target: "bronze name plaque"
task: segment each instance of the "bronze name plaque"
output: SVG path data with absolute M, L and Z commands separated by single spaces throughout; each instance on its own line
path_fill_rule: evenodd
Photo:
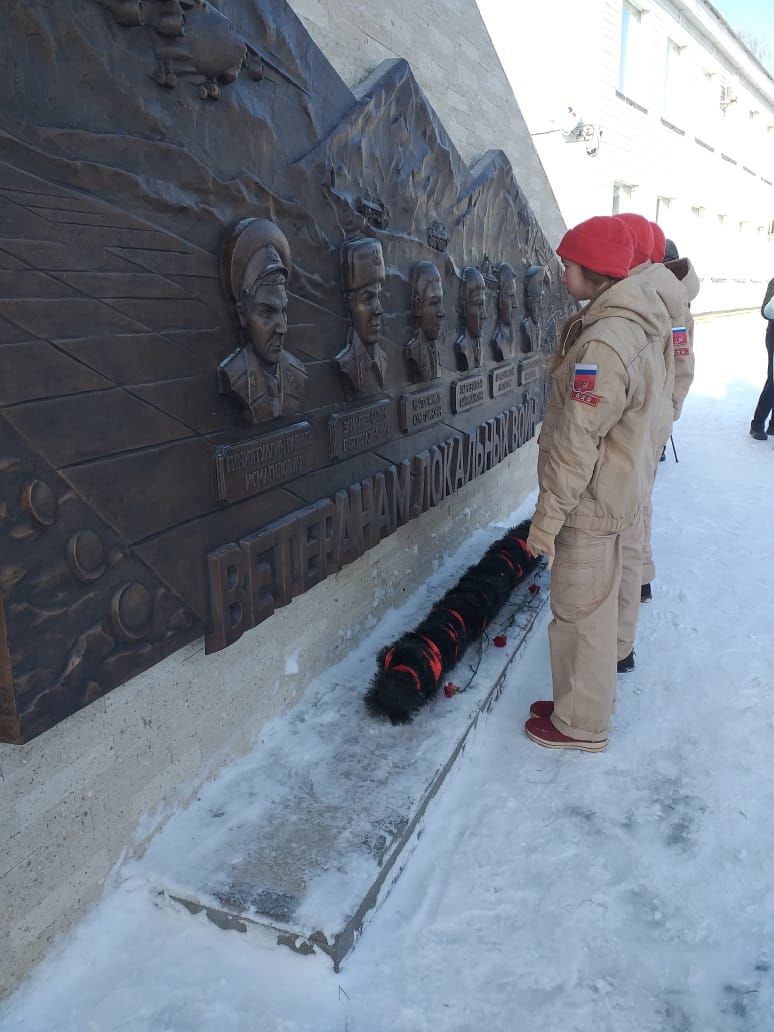
M 481 404 L 486 400 L 486 394 L 484 374 L 480 373 L 475 375 L 454 381 L 451 390 L 451 405 L 454 413 L 464 412 Z
M 542 362 L 542 358 L 540 354 L 535 355 L 520 359 L 518 366 L 519 386 L 523 386 L 538 379 L 541 373 Z
M 310 424 L 305 420 L 276 433 L 263 435 L 236 444 L 219 447 L 214 455 L 219 499 L 226 502 L 238 501 L 305 473 L 314 467 L 312 452 L 312 432 Z
M 401 430 L 412 432 L 432 425 L 442 420 L 446 415 L 444 403 L 443 391 L 440 385 L 402 396 L 399 403 L 399 422 Z
M 515 387 L 516 371 L 513 363 L 507 363 L 491 370 L 490 375 L 490 385 L 491 397 L 494 398 L 511 391 Z
M 391 403 L 388 398 L 354 411 L 332 414 L 329 420 L 329 444 L 331 457 L 341 459 L 381 444 L 390 439 L 392 435 Z

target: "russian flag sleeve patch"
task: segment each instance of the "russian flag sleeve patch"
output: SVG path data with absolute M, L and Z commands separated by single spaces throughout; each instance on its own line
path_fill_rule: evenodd
M 572 400 L 595 407 L 600 403 L 600 397 L 594 391 L 597 381 L 598 365 L 589 363 L 576 363 L 574 367 L 574 374 L 570 396 Z
M 596 383 L 598 368 L 597 364 L 581 363 L 576 363 L 574 368 L 573 391 L 581 393 L 592 393 L 596 387 Z
M 673 348 L 675 357 L 687 357 L 690 353 L 690 348 L 687 331 L 686 327 L 679 326 L 672 328 L 672 336 Z

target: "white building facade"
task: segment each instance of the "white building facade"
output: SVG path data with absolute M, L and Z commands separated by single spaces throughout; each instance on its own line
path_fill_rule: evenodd
M 690 255 L 703 282 L 695 310 L 718 311 L 760 306 L 766 283 L 774 274 L 774 80 L 707 0 L 583 0 L 545 0 L 540 4 L 477 1 L 534 140 L 567 225 L 572 225 L 592 215 L 634 210 L 659 223 L 683 254 Z

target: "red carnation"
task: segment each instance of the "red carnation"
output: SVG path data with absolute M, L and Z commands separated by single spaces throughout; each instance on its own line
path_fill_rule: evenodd
M 444 688 L 444 693 L 446 697 L 450 699 L 455 693 L 459 692 L 459 688 L 452 682 L 447 682 Z
M 530 593 L 534 595 L 540 591 L 540 586 L 536 583 L 532 583 L 528 589 Z
M 505 635 L 499 634 L 501 635 L 496 635 L 493 639 L 493 643 L 496 647 L 500 648 L 504 647 L 507 643 L 507 639 Z

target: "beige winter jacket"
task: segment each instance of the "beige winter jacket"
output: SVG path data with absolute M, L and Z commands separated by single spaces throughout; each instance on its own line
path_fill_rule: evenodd
M 654 436 L 654 461 L 658 458 L 672 431 L 674 416 L 673 398 L 676 372 L 675 352 L 682 349 L 682 345 L 678 346 L 675 341 L 683 339 L 675 330 L 685 327 L 690 313 L 684 290 L 674 275 L 666 269 L 663 264 L 650 262 L 631 269 L 629 276 L 644 276 L 653 288 L 668 314 L 670 325 L 662 343 L 664 361 L 667 378 L 664 391 L 659 403 L 659 414 Z
M 659 295 L 647 276 L 632 276 L 605 289 L 577 316 L 568 322 L 563 333 L 563 359 L 553 373 L 552 393 L 540 432 L 538 465 L 539 495 L 533 521 L 544 532 L 554 535 L 565 525 L 606 533 L 618 532 L 632 523 L 652 483 L 654 442 L 665 392 L 670 390 L 663 352 L 664 337 L 671 336 L 671 320 Z
M 682 324 L 686 327 L 687 342 L 675 340 L 674 347 L 674 357 L 675 373 L 672 399 L 674 420 L 679 420 L 684 402 L 693 380 L 695 369 L 695 359 L 693 344 L 694 321 L 690 311 L 690 303 L 698 294 L 700 287 L 700 281 L 689 259 L 679 258 L 664 265 L 680 282 L 686 297 L 686 309 Z

